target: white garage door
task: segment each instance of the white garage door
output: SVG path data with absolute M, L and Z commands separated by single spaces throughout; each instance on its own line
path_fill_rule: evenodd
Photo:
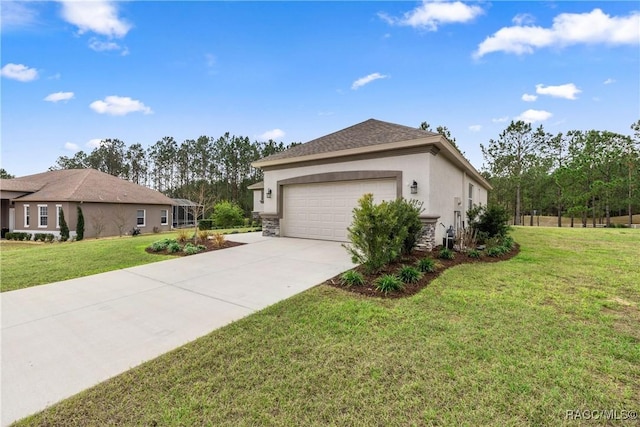
M 358 199 L 365 193 L 373 193 L 375 203 L 385 200 L 395 200 L 397 192 L 395 180 L 360 180 L 354 181 L 291 185 L 284 186 L 283 215 L 281 226 L 283 236 L 339 241 L 347 241 L 347 227 L 351 225 L 353 208 L 356 207 Z

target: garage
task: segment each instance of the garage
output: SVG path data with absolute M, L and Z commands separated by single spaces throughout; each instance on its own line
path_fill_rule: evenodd
M 352 210 L 357 204 L 358 199 L 365 193 L 373 193 L 376 204 L 384 200 L 395 200 L 397 195 L 397 185 L 395 180 L 387 179 L 364 180 L 288 185 L 283 186 L 283 215 L 281 224 L 283 236 L 337 241 L 347 241 L 347 227 L 352 223 Z

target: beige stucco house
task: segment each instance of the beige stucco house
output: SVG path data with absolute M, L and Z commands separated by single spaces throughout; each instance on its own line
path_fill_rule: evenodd
M 72 236 L 76 234 L 77 216 L 77 206 L 81 207 L 85 223 L 85 237 L 108 236 L 115 236 L 128 233 L 136 226 L 141 232 L 164 231 L 170 230 L 172 222 L 171 216 L 173 200 L 159 192 L 93 169 L 71 169 L 51 171 L 12 179 L 0 179 L 1 214 L 0 218 L 3 230 L 20 232 L 60 234 L 60 211 L 62 210 Z
M 347 241 L 347 228 L 351 223 L 353 210 L 362 194 L 373 193 L 375 201 L 392 200 L 401 197 L 423 201 L 423 243 L 430 248 L 442 240 L 446 227 L 462 228 L 467 223 L 466 212 L 473 205 L 485 205 L 491 186 L 445 137 L 439 134 L 401 125 L 371 119 L 366 121 L 259 160 L 251 164 L 264 170 L 264 181 L 254 187 L 254 211 L 259 212 L 263 220 L 263 234 L 268 235 L 343 241 Z

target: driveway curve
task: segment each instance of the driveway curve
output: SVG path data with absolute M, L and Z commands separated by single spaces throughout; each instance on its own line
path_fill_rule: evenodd
M 3 426 L 33 413 L 234 321 L 312 287 L 354 266 L 341 243 L 300 239 L 262 237 L 259 232 L 229 236 L 229 240 L 248 243 L 242 246 L 74 279 L 0 294 L 1 316 L 1 422 Z

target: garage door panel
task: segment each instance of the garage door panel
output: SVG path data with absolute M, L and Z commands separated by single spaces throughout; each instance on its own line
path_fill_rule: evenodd
M 328 240 L 347 241 L 347 227 L 351 225 L 353 208 L 357 206 L 357 202 L 364 193 L 374 193 L 374 202 L 378 203 L 383 200 L 394 200 L 396 196 L 396 180 L 365 180 L 363 181 L 352 181 L 295 185 L 285 186 L 283 190 L 283 209 L 282 230 L 283 236 Z

